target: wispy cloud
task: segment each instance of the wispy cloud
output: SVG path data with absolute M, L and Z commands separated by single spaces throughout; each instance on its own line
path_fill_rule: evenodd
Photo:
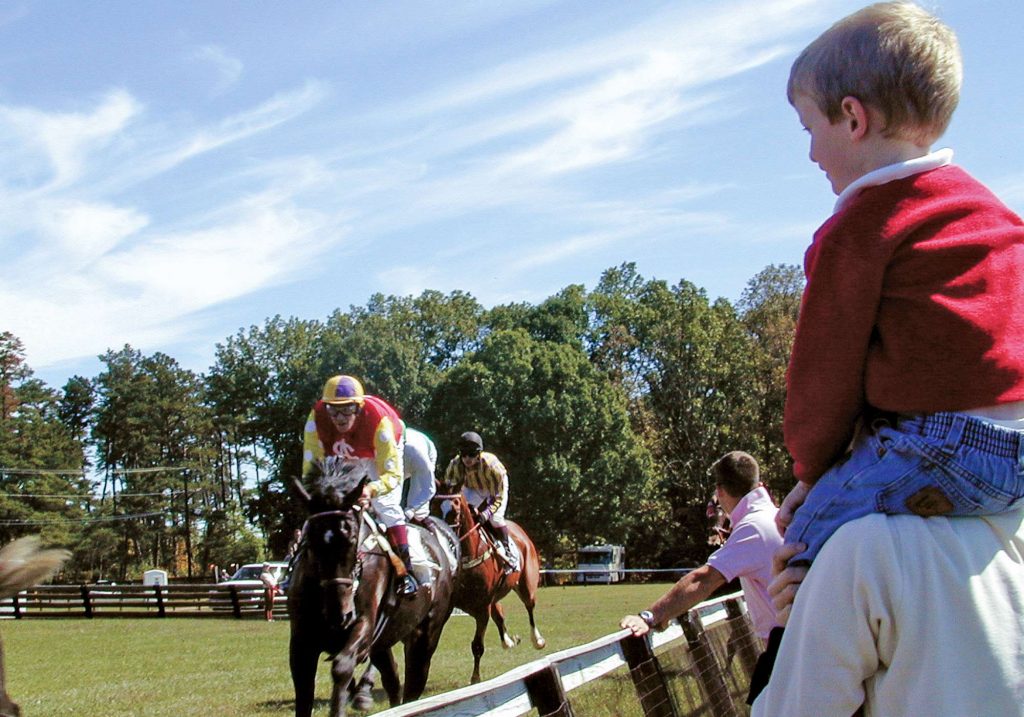
M 192 59 L 212 66 L 214 73 L 212 80 L 212 94 L 220 94 L 238 82 L 244 70 L 244 65 L 242 61 L 229 55 L 223 47 L 211 44 L 196 48 L 191 54 Z

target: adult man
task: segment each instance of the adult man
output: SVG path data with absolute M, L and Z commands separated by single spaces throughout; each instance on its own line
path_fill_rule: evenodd
M 339 375 L 332 377 L 325 383 L 321 399 L 316 402 L 307 419 L 304 437 L 303 478 L 310 473 L 315 462 L 327 456 L 337 456 L 362 463 L 371 477 L 364 487 L 363 497 L 370 502 L 376 515 L 386 526 L 388 537 L 405 568 L 405 574 L 398 577 L 397 588 L 400 595 L 412 597 L 419 587 L 413 575 L 404 510 L 401 503 L 404 472 L 401 449 L 403 424 L 396 410 L 380 398 L 364 394 L 362 384 L 352 376 Z
M 719 502 L 730 518 L 733 528 L 724 545 L 709 556 L 706 564 L 688 573 L 646 611 L 623 617 L 619 626 L 632 630 L 634 635 L 641 636 L 653 628 L 664 629 L 670 619 L 677 617 L 709 597 L 719 586 L 739 577 L 755 632 L 763 639 L 768 639 L 768 647 L 759 659 L 752 678 L 748 703 L 752 702 L 767 681 L 781 632 L 776 625 L 774 607 L 767 590 L 771 575 L 773 554 L 783 543 L 775 524 L 777 509 L 767 491 L 760 483 L 758 464 L 753 457 L 741 450 L 728 453 L 713 464 L 708 472 L 716 480 L 716 494 Z
M 512 547 L 507 525 L 504 518 L 508 500 L 508 478 L 506 469 L 494 454 L 483 451 L 483 442 L 478 433 L 470 431 L 461 434 L 459 442 L 459 455 L 451 460 L 444 473 L 444 483 L 460 489 L 470 506 L 478 511 L 479 519 L 488 527 L 498 540 L 503 554 L 505 574 L 511 574 L 520 568 Z
M 994 516 L 945 518 L 871 514 L 843 525 L 826 543 L 811 568 L 785 565 L 805 545 L 789 544 L 776 556 L 776 567 L 782 571 L 769 587 L 788 622 L 772 680 L 753 706 L 753 717 L 851 715 L 863 706 L 863 715 L 925 715 L 943 717 L 1024 715 L 1024 523 L 1024 511 L 1018 510 Z M 793 602 L 793 587 L 803 579 Z

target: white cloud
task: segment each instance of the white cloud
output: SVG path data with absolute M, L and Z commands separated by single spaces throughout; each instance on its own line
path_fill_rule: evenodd
M 65 186 L 79 179 L 89 156 L 108 144 L 142 111 L 141 105 L 128 93 L 122 90 L 108 92 L 92 112 L 47 112 L 33 108 L 0 106 L 0 131 L 8 142 L 15 140 L 22 142 L 24 146 L 42 152 L 52 171 L 52 177 L 45 189 L 52 190 Z
M 210 64 L 214 68 L 213 94 L 219 94 L 235 84 L 240 78 L 244 69 L 243 61 L 229 55 L 221 46 L 211 44 L 197 48 L 190 56 L 195 60 Z

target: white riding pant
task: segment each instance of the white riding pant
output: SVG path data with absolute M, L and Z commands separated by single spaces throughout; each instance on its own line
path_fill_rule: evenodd
M 436 492 L 435 479 L 435 470 L 437 458 L 437 450 L 431 439 L 421 432 L 406 426 L 403 435 L 403 458 L 405 479 L 409 484 L 405 503 L 407 507 L 405 514 L 408 519 L 416 518 L 425 519 L 429 514 L 429 502 Z
M 462 488 L 462 493 L 470 505 L 474 507 L 478 507 L 482 504 L 490 504 L 492 501 L 492 494 L 474 489 L 464 485 Z M 501 498 L 501 505 L 493 514 L 490 521 L 495 527 L 502 527 L 506 525 L 505 518 L 505 513 L 507 505 L 507 487 L 503 487 Z

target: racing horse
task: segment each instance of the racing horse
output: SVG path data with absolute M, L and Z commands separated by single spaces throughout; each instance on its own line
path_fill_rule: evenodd
M 288 591 L 290 626 L 289 662 L 294 689 L 296 717 L 308 717 L 312 713 L 317 663 L 321 653 L 328 653 L 333 683 L 329 715 L 342 717 L 351 697 L 354 708 L 369 709 L 373 667 L 377 670 L 392 706 L 417 699 L 423 692 L 442 629 L 451 613 L 457 560 L 444 550 L 432 531 L 409 526 L 411 543 L 417 533 L 429 562 L 429 580 L 417 573 L 421 586 L 412 598 L 399 598 L 395 593 L 393 557 L 384 537 L 358 500 L 367 477 L 364 469 L 331 457 L 318 465 L 320 472 L 309 491 L 296 480 L 295 487 L 308 512 Z M 391 648 L 401 641 L 405 649 L 405 669 L 403 693 Z M 358 683 L 354 680 L 355 669 L 369 658 L 372 666 Z
M 459 575 L 453 600 L 454 606 L 475 618 L 476 628 L 471 645 L 474 662 L 471 683 L 480 682 L 480 664 L 484 651 L 484 635 L 490 618 L 496 625 L 502 645 L 506 650 L 515 647 L 520 641 L 520 637 L 510 635 L 506 629 L 504 612 L 499 601 L 514 589 L 528 613 L 533 646 L 538 650 L 545 648 L 546 642 L 536 626 L 534 616 L 537 589 L 540 579 L 540 560 L 534 544 L 522 527 L 513 521 L 506 520 L 511 538 L 520 552 L 520 569 L 508 575 L 504 574 L 504 562 L 496 553 L 495 542 L 475 516 L 464 496 L 460 493 L 435 495 L 434 501 L 439 503 L 446 522 L 454 528 L 459 538 L 462 555 Z

